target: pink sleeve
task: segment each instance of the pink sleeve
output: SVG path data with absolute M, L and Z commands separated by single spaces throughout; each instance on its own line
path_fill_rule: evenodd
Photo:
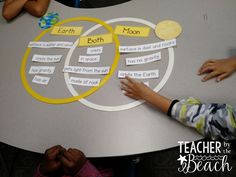
M 95 167 L 87 160 L 83 166 L 80 170 L 74 177 L 103 177 L 100 172 L 95 168 L 97 167 Z

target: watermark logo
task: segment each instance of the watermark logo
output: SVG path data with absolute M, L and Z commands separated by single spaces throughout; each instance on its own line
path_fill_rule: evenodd
M 231 152 L 230 145 L 231 144 L 226 142 L 212 141 L 201 141 L 195 142 L 179 141 L 180 149 L 179 156 L 180 157 L 176 160 L 179 161 L 180 165 L 178 168 L 178 171 L 186 174 L 189 173 L 199 172 L 203 171 L 207 171 L 211 172 L 214 171 L 218 172 L 231 171 L 233 167 L 229 164 L 228 160 L 228 156 Z

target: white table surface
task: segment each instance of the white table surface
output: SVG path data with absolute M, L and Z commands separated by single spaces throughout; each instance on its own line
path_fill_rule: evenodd
M 25 13 L 10 23 L 6 23 L 0 16 L 0 61 L 0 141 L 24 149 L 37 152 L 41 152 L 53 145 L 60 144 L 66 147 L 80 148 L 89 157 L 121 156 L 161 150 L 177 146 L 179 141 L 187 140 L 192 141 L 203 138 L 193 130 L 183 126 L 152 107 L 146 104 L 124 111 L 110 112 L 100 111 L 89 108 L 78 102 L 56 105 L 43 103 L 30 96 L 23 88 L 20 77 L 20 70 L 21 62 L 28 44 L 42 31 L 38 26 L 38 19 Z M 160 92 L 162 94 L 170 97 L 179 99 L 193 96 L 205 102 L 226 102 L 232 105 L 236 103 L 235 89 L 236 85 L 236 74 L 218 84 L 213 80 L 203 83 L 201 81 L 201 77 L 197 76 L 197 70 L 207 58 L 223 58 L 236 54 L 236 0 L 201 0 L 197 1 L 191 0 L 150 0 L 146 1 L 140 0 L 134 0 L 127 3 L 111 7 L 96 9 L 79 9 L 67 7 L 56 2 L 52 1 L 48 11 L 58 12 L 61 20 L 74 17 L 83 16 L 95 17 L 106 21 L 114 18 L 127 17 L 132 17 L 144 19 L 156 24 L 165 19 L 172 19 L 177 21 L 183 26 L 183 32 L 177 40 L 177 45 L 174 49 L 174 67 L 169 79 Z M 133 101 L 121 95 L 117 77 L 113 76 L 106 86 L 87 98 L 100 104 L 114 104 Z M 54 77 L 56 86 L 64 83 L 62 72 L 55 72 Z M 60 88 L 44 93 L 65 92 L 65 96 L 71 95 L 63 84 Z M 143 44 L 155 41 L 155 38 L 143 40 Z M 122 44 L 130 44 L 128 37 L 123 39 Z M 108 52 L 103 58 L 108 61 L 108 56 L 112 54 Z M 163 59 L 162 63 L 164 67 L 167 61 Z M 168 58 L 168 54 L 164 52 L 164 58 Z

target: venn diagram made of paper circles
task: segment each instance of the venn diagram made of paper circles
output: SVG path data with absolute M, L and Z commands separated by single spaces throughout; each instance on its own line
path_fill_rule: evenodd
M 20 73 L 22 82 L 25 89 L 31 96 L 40 101 L 45 103 L 52 104 L 64 104 L 73 102 L 78 101 L 86 106 L 97 110 L 106 111 L 118 111 L 130 109 L 136 107 L 144 102 L 141 100 L 132 100 L 127 103 L 119 105 L 103 105 L 87 99 L 88 96 L 92 94 L 99 94 L 99 89 L 100 89 L 107 84 L 109 84 L 109 80 L 115 75 L 120 61 L 121 55 L 119 52 L 119 47 L 121 44 L 120 38 L 114 33 L 113 28 L 110 24 L 121 23 L 134 23 L 144 25 L 150 27 L 154 32 L 157 25 L 144 19 L 136 18 L 117 18 L 105 21 L 96 18 L 86 17 L 77 17 L 64 20 L 56 24 L 57 26 L 62 25 L 67 25 L 71 23 L 75 23 L 75 25 L 89 23 L 93 24 L 88 30 L 84 32 L 81 36 L 87 36 L 92 34 L 93 32 L 102 28 L 107 32 L 112 34 L 113 40 L 113 46 L 114 54 L 110 64 L 110 70 L 109 74 L 102 76 L 99 86 L 95 87 L 91 87 L 88 89 L 82 89 L 82 92 L 69 83 L 70 74 L 61 72 L 62 77 L 63 76 L 67 89 L 69 92 L 70 96 L 66 97 L 54 96 L 46 96 L 42 93 L 34 88 L 30 82 L 28 76 L 27 72 L 28 66 L 30 62 L 30 58 L 34 52 L 31 48 L 28 47 L 25 52 L 22 62 L 21 69 Z M 165 71 L 162 72 L 160 77 L 157 83 L 153 86 L 153 90 L 157 92 L 161 90 L 169 78 L 171 74 L 174 64 L 174 50 L 171 46 L 167 50 L 168 57 L 164 59 L 168 61 L 165 67 Z M 79 38 L 77 37 L 73 39 L 74 45 L 62 56 L 65 56 L 64 66 L 68 66 L 70 64 L 72 56 L 78 49 Z M 44 37 L 49 34 L 52 29 L 50 28 L 42 31 L 33 41 L 35 42 L 39 41 Z M 144 38 L 140 38 L 143 44 L 145 40 Z M 120 84 L 118 82 L 115 87 Z M 54 93 L 49 91 L 50 92 L 46 94 Z M 67 39 L 66 37 L 63 39 Z

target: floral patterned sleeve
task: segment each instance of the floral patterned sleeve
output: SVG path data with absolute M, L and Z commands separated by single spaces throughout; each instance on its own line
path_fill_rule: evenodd
M 195 128 L 199 133 L 206 137 L 210 137 L 213 139 L 221 138 L 225 140 L 229 140 L 236 139 L 236 107 L 232 107 L 232 106 L 227 104 L 211 103 L 202 103 L 198 100 L 194 98 L 190 97 L 191 98 L 179 100 L 181 101 L 174 100 L 169 108 L 168 115 L 177 120 L 183 124 L 187 126 Z

